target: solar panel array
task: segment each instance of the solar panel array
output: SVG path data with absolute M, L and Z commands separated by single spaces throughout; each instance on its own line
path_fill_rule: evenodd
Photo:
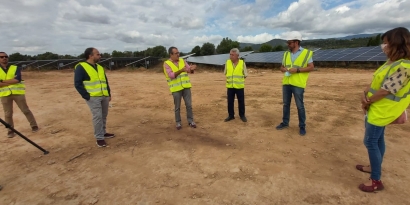
M 210 55 L 206 56 L 191 56 L 187 58 L 187 62 L 197 63 L 202 64 L 219 65 L 223 65 L 225 64 L 227 59 L 229 59 L 229 53 L 227 54 Z M 241 58 L 253 52 L 254 51 L 249 51 L 247 52 L 240 52 L 240 56 L 239 57 Z
M 386 61 L 386 55 L 384 54 L 379 46 L 373 46 L 369 47 L 346 48 L 336 49 L 328 49 L 324 50 L 318 49 L 310 49 L 314 52 L 313 56 L 313 60 L 317 62 L 323 61 L 329 62 L 346 61 L 353 62 L 376 61 Z M 241 52 L 240 56 L 244 58 L 246 62 L 251 63 L 282 63 L 284 51 L 277 52 L 254 53 L 250 52 Z M 187 58 L 187 61 L 195 63 L 217 65 L 224 65 L 227 59 L 229 59 L 229 54 L 221 54 L 215 55 L 193 57 L 193 56 Z

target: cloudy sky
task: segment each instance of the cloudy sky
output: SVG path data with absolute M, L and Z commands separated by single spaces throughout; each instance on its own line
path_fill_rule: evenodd
M 2 38 L 0 42 L 0 49 L 10 54 L 17 52 L 33 55 L 49 51 L 63 55 L 66 54 L 77 55 L 83 52 L 86 47 L 95 47 L 102 52 L 143 50 L 158 45 L 178 47 L 180 51 L 189 52 L 194 46 L 209 42 L 217 44 L 225 37 L 242 42 L 255 43 L 262 43 L 275 38 L 283 38 L 289 31 L 296 30 L 301 31 L 304 39 L 308 39 L 345 36 L 350 34 L 384 32 L 389 29 L 399 26 L 410 28 L 410 0 L 300 0 L 296 1 L 288 0 L 96 0 L 0 0 L 1 4 L 0 21 L 0 29 Z

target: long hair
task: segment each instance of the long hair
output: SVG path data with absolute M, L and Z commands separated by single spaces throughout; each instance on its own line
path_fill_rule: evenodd
M 387 45 L 388 48 L 386 54 L 388 58 L 392 61 L 396 61 L 400 59 L 410 59 L 410 34 L 409 30 L 403 27 L 398 27 L 388 31 L 381 36 L 382 41 L 383 40 L 387 40 L 388 46 Z

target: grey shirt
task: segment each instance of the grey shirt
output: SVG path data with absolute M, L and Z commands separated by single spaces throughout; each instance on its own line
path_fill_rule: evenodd
M 247 72 L 247 68 L 245 63 L 243 60 L 243 74 L 245 78 L 247 77 L 248 73 Z M 224 75 L 226 75 L 227 67 L 226 63 L 225 65 L 224 71 Z M 235 68 L 235 64 L 232 62 L 234 68 Z

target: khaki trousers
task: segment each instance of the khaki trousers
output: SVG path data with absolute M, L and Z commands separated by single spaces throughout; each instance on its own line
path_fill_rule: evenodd
M 13 101 L 15 101 L 20 110 L 21 110 L 26 117 L 31 127 L 37 126 L 36 120 L 35 119 L 26 102 L 26 100 L 25 95 L 13 95 L 12 93 L 12 95 L 1 97 L 1 104 L 2 102 L 5 118 L 5 122 L 6 122 L 12 127 L 14 127 L 13 118 Z

